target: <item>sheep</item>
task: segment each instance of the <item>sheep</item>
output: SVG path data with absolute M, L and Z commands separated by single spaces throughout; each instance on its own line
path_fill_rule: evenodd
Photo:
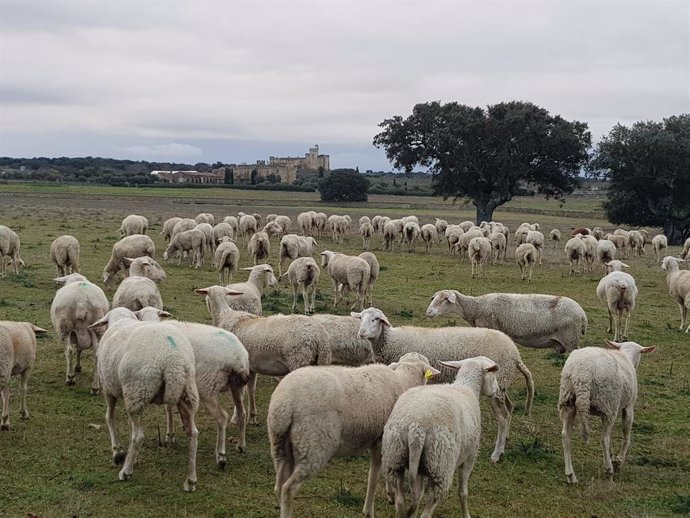
M 249 238 L 257 231 L 258 224 L 256 219 L 254 216 L 245 214 L 240 217 L 239 222 L 239 233 L 243 239 L 243 243 L 246 243 Z
M 36 356 L 36 335 L 46 333 L 46 330 L 27 322 L 6 321 L 0 320 L 0 394 L 2 398 L 2 414 L 0 418 L 0 430 L 9 430 L 10 426 L 9 413 L 10 391 L 9 384 L 11 375 L 20 375 L 20 415 L 22 419 L 29 419 L 29 414 L 26 403 L 29 380 Z
M 297 222 L 302 236 L 307 236 L 311 235 L 313 226 L 313 216 L 311 212 L 305 212 L 298 214 L 297 218 Z
M 255 266 L 260 261 L 268 258 L 270 254 L 270 242 L 268 233 L 261 231 L 253 233 L 247 245 L 247 249 L 251 258 L 252 258 Z
M 291 262 L 285 274 L 281 278 L 286 278 L 292 288 L 293 294 L 293 299 L 292 312 L 296 312 L 298 289 L 302 292 L 305 314 L 309 314 L 315 312 L 314 303 L 316 288 L 320 275 L 320 269 L 312 257 L 300 257 Z
M 538 265 L 542 267 L 542 261 L 543 251 L 545 244 L 545 239 L 543 233 L 535 230 L 531 230 L 526 234 L 525 242 L 533 245 L 537 251 L 538 257 Z
M 529 273 L 528 282 L 531 282 L 532 272 L 534 263 L 536 262 L 537 252 L 536 248 L 530 243 L 522 243 L 516 248 L 515 253 L 516 262 L 520 269 L 522 281 L 526 278 L 527 271 L 529 268 Z
M 636 371 L 641 355 L 655 351 L 656 346 L 644 347 L 634 342 L 617 343 L 607 340 L 607 344 L 615 351 L 591 346 L 572 352 L 566 361 L 561 374 L 558 408 L 562 427 L 562 441 L 564 453 L 565 475 L 568 483 L 573 484 L 578 482 L 572 465 L 571 448 L 571 433 L 577 416 L 579 417 L 584 438 L 588 441 L 589 432 L 588 421 L 589 414 L 600 415 L 602 420 L 602 445 L 604 456 L 604 466 L 608 474 L 613 474 L 625 461 L 630 442 L 630 438 L 638 389 Z M 623 445 L 619 456 L 612 463 L 610 451 L 613 427 L 617 416 L 622 411 L 623 431 Z
M 97 352 L 98 360 L 98 372 L 106 405 L 106 423 L 110 433 L 113 463 L 124 464 L 118 475 L 119 480 L 129 480 L 144 440 L 144 428 L 142 424 L 143 411 L 148 404 L 176 405 L 189 439 L 189 455 L 187 475 L 183 487 L 188 493 L 195 490 L 197 480 L 196 469 L 196 456 L 198 444 L 198 431 L 195 424 L 195 415 L 198 409 L 199 397 L 196 381 L 194 350 L 187 337 L 174 325 L 161 322 L 138 322 L 136 315 L 126 308 L 116 308 L 91 325 L 92 330 L 108 325 Z M 126 457 L 118 440 L 114 420 L 115 406 L 119 398 L 123 399 L 130 426 L 131 438 Z
M 385 223 L 383 230 L 383 249 L 389 251 L 393 251 L 395 247 L 395 242 L 398 237 L 402 235 L 404 225 L 402 221 L 398 219 L 394 219 Z
M 114 244 L 112 250 L 110 259 L 103 271 L 103 282 L 108 289 L 113 285 L 117 272 L 121 271 L 125 277 L 128 275 L 128 264 L 126 258 L 131 259 L 144 256 L 155 258 L 155 245 L 150 237 L 146 235 L 137 234 L 124 237 Z
M 226 237 L 230 239 L 234 239 L 234 230 L 232 226 L 227 223 L 222 222 L 217 224 L 213 227 L 213 231 L 214 241 L 216 246 L 220 243 L 223 238 Z
M 431 246 L 435 243 L 439 242 L 439 234 L 437 229 L 435 225 L 431 224 L 425 224 L 420 228 L 420 232 L 421 238 L 425 244 L 425 253 L 429 254 L 431 250 Z
M 55 264 L 58 277 L 65 276 L 74 273 L 79 273 L 79 269 L 80 245 L 78 240 L 74 236 L 68 235 L 62 235 L 57 238 L 51 243 L 50 252 L 51 261 Z
M 371 220 L 372 227 L 373 227 L 375 232 L 379 235 L 382 231 L 382 227 L 381 222 L 383 217 L 379 215 L 375 215 Z
M 89 326 L 104 316 L 109 310 L 109 303 L 103 291 L 100 287 L 90 282 L 83 276 L 79 274 L 72 275 L 54 279 L 57 283 L 65 283 L 57 292 L 52 302 L 50 312 L 52 324 L 64 346 L 66 362 L 66 385 L 75 385 L 75 372 L 81 372 L 81 354 L 83 350 L 91 348 L 94 350 L 94 363 L 96 364 L 96 354 L 102 330 L 92 331 Z M 94 374 L 91 391 L 94 395 L 99 389 L 98 371 L 94 364 Z M 72 360 L 76 353 L 76 365 Z
M 472 274 L 472 278 L 481 276 L 484 264 L 490 259 L 491 255 L 492 245 L 488 238 L 484 237 L 475 237 L 468 242 L 467 254 L 471 264 Z
M 604 237 L 612 242 L 613 242 L 617 250 L 619 250 L 622 258 L 627 258 L 629 249 L 627 236 L 625 236 L 614 234 L 608 234 Z
M 240 257 L 240 251 L 234 242 L 226 236 L 221 239 L 214 254 L 214 264 L 218 271 L 220 284 L 225 284 L 225 271 L 228 270 L 228 282 L 231 282 L 233 271 L 237 271 Z
M 357 366 L 373 362 L 373 353 L 369 340 L 359 337 L 359 329 L 360 325 L 358 320 L 350 316 L 344 316 L 320 313 L 321 314 L 314 314 L 311 318 L 322 324 L 325 329 L 330 336 L 330 344 L 332 359 L 332 364 Z
M 175 234 L 166 248 L 164 255 L 164 260 L 172 259 L 172 253 L 178 253 L 178 265 L 180 265 L 182 260 L 182 252 L 188 253 L 191 267 L 196 262 L 195 268 L 199 269 L 202 265 L 206 249 L 206 236 L 202 230 L 195 229 L 187 230 Z
M 130 260 L 126 259 L 129 263 L 129 276 L 123 280 L 113 296 L 112 308 L 125 307 L 134 312 L 149 306 L 163 310 L 163 304 L 161 296 L 156 284 L 166 278 L 166 274 L 160 265 L 154 260 L 148 257 L 141 257 Z
M 408 243 L 408 252 L 415 252 L 414 244 L 421 234 L 421 230 L 418 223 L 413 221 L 409 221 L 404 224 L 403 230 L 403 241 Z
M 490 402 L 498 423 L 498 434 L 494 451 L 491 456 L 491 462 L 498 462 L 504 451 L 509 429 L 513 406 L 507 391 L 517 369 L 525 377 L 527 388 L 526 413 L 530 413 L 534 392 L 534 386 L 531 373 L 522 361 L 516 345 L 507 335 L 497 330 L 489 329 L 451 327 L 439 328 L 427 328 L 408 326 L 393 328 L 383 312 L 375 308 L 369 308 L 360 313 L 350 313 L 355 317 L 360 319 L 360 337 L 369 339 L 375 356 L 381 361 L 386 363 L 399 360 L 402 355 L 409 352 L 418 352 L 428 357 L 434 367 L 440 367 L 438 360 L 450 361 L 460 360 L 479 355 L 485 355 L 498 364 L 500 368 L 497 378 L 501 391 Z M 452 381 L 449 371 L 442 370 L 439 381 L 444 382 Z
M 609 321 L 607 332 L 612 332 L 614 319 L 615 321 L 614 341 L 627 340 L 629 335 L 629 324 L 630 316 L 635 307 L 635 303 L 638 292 L 634 278 L 630 274 L 620 271 L 613 271 L 601 279 L 597 287 L 596 292 L 598 299 L 607 306 Z M 622 331 L 622 318 L 626 313 L 625 329 Z
M 124 218 L 119 229 L 118 229 L 121 236 L 128 236 L 138 234 L 146 234 L 149 224 L 148 220 L 144 216 L 136 215 L 129 215 Z
M 645 256 L 644 246 L 645 240 L 644 235 L 640 232 L 636 230 L 631 230 L 628 234 L 628 245 L 634 256 Z
M 449 255 L 453 255 L 455 252 L 455 246 L 459 241 L 461 237 L 464 233 L 464 230 L 458 225 L 454 225 L 450 224 L 452 225 L 448 225 L 445 231 L 444 236 L 448 244 Z
M 197 224 L 195 220 L 190 218 L 181 218 L 174 226 L 170 238 L 172 240 L 176 234 L 187 230 L 191 230 L 195 228 Z
M 348 227 L 349 223 L 345 216 L 331 215 L 328 219 L 329 226 L 331 233 L 332 241 L 336 243 L 342 244 Z
M 370 267 L 370 275 L 367 290 L 367 304 L 372 305 L 373 290 L 380 271 L 380 265 L 376 255 L 370 252 L 364 252 L 357 256 L 368 263 Z M 345 290 L 345 285 L 343 291 L 342 295 L 346 298 L 348 294 Z M 349 291 L 349 286 L 347 286 L 347 290 Z
M 606 274 L 617 271 L 622 272 L 624 268 L 629 268 L 629 266 L 621 261 L 617 260 L 613 260 L 605 263 L 605 268 L 606 268 L 605 272 Z
M 210 250 L 212 254 L 215 252 L 215 238 L 214 229 L 211 224 L 202 222 L 196 225 L 195 229 L 203 232 L 205 240 L 204 245 L 204 252 Z M 202 265 L 203 263 L 203 255 L 202 257 Z
M 561 233 L 559 229 L 553 229 L 549 234 L 549 239 L 553 242 L 554 248 L 557 248 L 561 241 Z
M 232 296 L 227 301 L 232 309 L 239 311 L 247 312 L 258 316 L 262 315 L 261 297 L 266 287 L 272 287 L 277 284 L 277 280 L 270 265 L 266 264 L 263 264 L 252 267 L 243 268 L 243 270 L 250 271 L 248 281 L 230 284 L 226 287 L 242 293 L 241 295 Z
M 572 229 L 571 233 L 571 237 L 574 237 L 578 235 L 576 234 L 580 234 L 583 236 L 588 235 L 591 233 L 590 229 L 589 229 L 585 227 L 577 227 Z
M 293 260 L 299 257 L 307 257 L 312 255 L 314 247 L 320 246 L 312 236 L 299 236 L 295 234 L 286 234 L 281 239 L 279 253 L 279 276 L 282 276 L 282 269 L 287 260 Z
M 237 217 L 233 216 L 228 216 L 224 218 L 222 222 L 225 223 L 229 224 L 233 229 L 233 234 L 237 234 L 239 227 L 239 223 Z
M 474 222 L 469 220 L 468 220 L 461 222 L 458 226 L 463 229 L 464 232 L 466 232 L 470 229 L 476 226 Z
M 291 219 L 287 216 L 283 215 L 279 215 L 275 218 L 274 222 L 281 226 L 282 230 L 281 234 L 285 234 L 289 232 L 291 228 L 292 223 Z
M 670 256 L 665 256 L 662 262 L 662 270 L 667 271 L 667 283 L 671 297 L 676 301 L 680 309 L 681 319 L 680 331 L 682 331 L 688 320 L 688 309 L 690 309 L 690 270 L 681 271 L 678 264 L 686 260 L 680 259 Z M 686 333 L 690 332 L 690 323 L 687 323 Z
M 250 413 L 249 421 L 257 425 L 257 414 L 255 396 L 257 374 L 276 376 L 283 376 L 296 369 L 309 365 L 327 365 L 331 363 L 330 337 L 321 324 L 307 316 L 301 315 L 274 315 L 267 317 L 261 317 L 242 311 L 236 311 L 228 305 L 227 297 L 242 293 L 229 287 L 212 286 L 205 288 L 196 289 L 195 293 L 205 297 L 206 305 L 212 319 L 213 325 L 234 333 L 249 352 L 250 372 L 248 384 Z M 237 421 L 234 415 L 232 422 Z
M 360 234 L 363 240 L 363 247 L 366 251 L 370 249 L 370 239 L 374 233 L 374 229 L 370 221 L 364 221 L 360 226 Z
M 6 271 L 5 256 L 10 257 L 10 262 L 13 266 L 13 270 L 15 274 L 19 274 L 21 267 L 25 267 L 25 263 L 21 258 L 19 254 L 21 246 L 18 235 L 12 230 L 4 225 L 0 225 L 0 279 L 6 277 Z
M 656 262 L 661 262 L 661 252 L 667 248 L 668 244 L 666 236 L 661 234 L 655 236 L 652 240 L 652 244 L 654 249 L 655 254 Z
M 371 223 L 371 218 L 370 220 L 369 216 L 364 215 L 359 218 L 358 222 L 360 226 L 365 223 Z
M 613 242 L 609 240 L 605 239 L 600 239 L 597 243 L 596 251 L 596 255 L 598 260 L 602 265 L 603 271 L 603 275 L 606 275 L 607 271 L 607 263 L 615 259 L 616 252 L 616 248 Z
M 275 221 L 265 223 L 267 224 L 262 228 L 262 232 L 268 234 L 269 238 L 279 236 L 283 233 L 283 227 Z
M 483 356 L 452 362 L 440 362 L 443 366 L 459 370 L 452 384 L 414 387 L 408 390 L 399 397 L 384 428 L 382 439 L 382 456 L 381 469 L 389 485 L 395 488 L 395 504 L 398 517 L 413 516 L 418 508 L 425 488 L 424 479 L 428 481 L 426 485 L 426 505 L 422 516 L 431 517 L 435 508 L 452 485 L 454 472 L 460 468 L 459 497 L 463 518 L 470 518 L 468 502 L 468 481 L 479 450 L 481 431 L 480 395 L 494 397 L 500 390 L 494 374 L 500 368 L 491 360 Z M 403 489 L 404 473 L 408 469 L 411 492 L 411 505 L 406 511 Z
M 579 337 L 585 334 L 587 329 L 587 317 L 585 312 L 577 302 L 567 297 L 537 294 L 492 293 L 476 297 L 464 295 L 454 290 L 442 290 L 435 293 L 426 311 L 426 316 L 433 317 L 450 314 L 457 315 L 474 327 L 484 327 L 500 330 L 520 345 L 531 348 L 546 348 L 551 347 L 558 353 L 570 352 L 578 347 Z
M 165 241 L 169 241 L 172 237 L 174 226 L 182 219 L 179 217 L 173 217 L 166 220 L 163 224 L 163 228 L 159 235 L 163 235 Z
M 591 235 L 593 235 L 597 240 L 601 240 L 604 236 L 604 232 L 602 228 L 597 226 L 592 229 Z
M 206 223 L 212 225 L 210 226 L 214 226 L 215 222 L 215 219 L 212 213 L 200 213 L 194 218 L 197 225 L 201 223 Z
M 461 260 L 464 260 L 464 254 L 469 254 L 469 245 L 470 241 L 476 237 L 483 237 L 483 231 L 477 227 L 472 227 L 466 231 L 462 234 L 454 245 L 455 252 L 456 250 L 460 256 Z M 490 243 L 489 245 L 489 256 L 490 254 Z
M 447 221 L 443 219 L 435 218 L 435 222 L 434 225 L 437 231 L 437 233 L 439 237 L 439 244 L 441 240 L 445 235 L 446 230 L 448 226 L 448 222 Z
M 391 218 L 387 216 L 381 216 L 380 219 L 378 227 L 378 234 L 383 235 L 385 224 L 392 220 L 391 219 Z
M 585 266 L 584 268 L 585 272 L 592 273 L 594 261 L 596 257 L 598 242 L 594 236 L 590 235 L 580 236 L 585 246 L 584 262 Z
M 498 261 L 505 258 L 505 256 L 507 245 L 507 241 L 505 236 L 501 231 L 496 230 L 491 232 L 488 238 L 491 244 L 491 251 L 492 261 L 493 265 L 497 265 Z
M 334 288 L 334 308 L 339 303 L 340 284 L 348 286 L 349 291 L 355 292 L 356 301 L 353 307 L 358 304 L 362 310 L 367 297 L 369 282 L 371 274 L 371 269 L 368 263 L 364 259 L 326 250 L 321 253 L 321 267 L 325 268 L 331 278 Z
M 401 218 L 401 219 L 405 225 L 406 224 L 409 222 L 413 222 L 419 225 L 419 221 L 418 217 L 413 215 L 408 215 L 410 216 L 405 216 Z
M 526 241 L 526 237 L 530 230 L 529 224 L 523 224 L 516 230 L 515 235 L 516 245 L 518 246 Z
M 436 371 L 422 355 L 414 353 L 402 356 L 397 363 L 388 366 L 377 364 L 353 368 L 340 366 L 320 367 L 306 367 L 290 373 L 281 380 L 271 398 L 268 414 L 268 431 L 276 476 L 274 491 L 280 503 L 282 518 L 293 517 L 293 503 L 296 493 L 307 478 L 315 475 L 324 468 L 332 457 L 356 454 L 367 449 L 372 450 L 366 497 L 363 512 L 368 517 L 374 517 L 374 500 L 381 460 L 381 439 L 386 421 L 398 397 L 409 388 L 423 384 L 427 376 L 433 376 Z
M 679 255 L 679 257 L 686 260 L 686 261 L 690 261 L 690 237 L 688 237 L 685 241 L 681 252 Z
M 579 235 L 568 240 L 564 249 L 566 257 L 570 262 L 570 276 L 574 273 L 578 275 L 581 273 L 580 268 L 580 261 L 584 262 L 584 258 L 586 250 L 586 246 Z

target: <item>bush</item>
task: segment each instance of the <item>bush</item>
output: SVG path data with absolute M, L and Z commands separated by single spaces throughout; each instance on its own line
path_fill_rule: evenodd
M 330 176 L 326 178 L 319 183 L 319 189 L 321 196 L 321 201 L 336 201 L 340 202 L 355 201 L 368 201 L 368 196 L 367 194 L 370 184 L 369 180 L 362 175 L 352 170 L 344 170 L 342 171 L 332 172 Z

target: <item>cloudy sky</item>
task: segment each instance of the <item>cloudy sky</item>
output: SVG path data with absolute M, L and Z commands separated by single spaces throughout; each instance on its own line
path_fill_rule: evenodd
M 614 1 L 546 0 L 542 1 L 380 0 L 208 0 L 0 0 L 0 155 L 20 157 L 45 156 L 97 156 L 164 161 L 248 163 L 271 156 L 298 156 L 318 142 L 322 153 L 331 154 L 331 166 L 390 170 L 384 153 L 370 145 L 380 122 L 394 115 L 408 115 L 415 103 L 436 100 L 482 106 L 513 99 L 530 101 L 564 117 L 588 122 L 596 141 L 617 122 L 626 124 L 690 111 L 690 3 L 686 0 Z

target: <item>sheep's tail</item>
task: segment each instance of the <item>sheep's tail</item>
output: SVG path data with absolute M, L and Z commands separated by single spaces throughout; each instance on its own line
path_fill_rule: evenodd
M 525 413 L 529 416 L 531 413 L 531 408 L 534 396 L 535 389 L 532 374 L 524 363 L 520 359 L 516 365 L 517 369 L 521 372 L 525 379 L 527 392 L 527 396 L 525 406 Z
M 79 255 L 78 251 L 75 247 L 71 245 L 67 247 L 67 252 L 69 261 L 72 266 L 72 271 L 78 273 L 80 269 L 79 262 Z
M 581 323 L 581 334 L 584 335 L 586 334 L 588 323 L 586 315 L 585 314 L 584 318 Z
M 426 436 L 425 430 L 415 426 L 411 426 L 408 430 L 408 453 L 409 459 L 408 464 L 408 468 L 410 491 L 413 492 L 419 487 L 418 483 L 419 469 L 422 454 Z M 419 501 L 418 496 L 413 493 L 412 497 L 412 501 Z
M 575 399 L 576 418 L 579 418 L 583 438 L 585 442 L 589 442 L 589 422 L 590 400 L 590 387 L 588 383 L 577 382 L 573 383 L 573 388 Z
M 274 404 L 269 406 L 267 421 L 267 426 L 274 466 L 277 474 L 282 471 L 288 475 L 283 478 L 288 478 L 294 467 L 294 458 L 293 445 L 291 439 L 291 431 L 293 419 L 292 410 L 290 405 L 285 405 L 283 400 L 282 404 Z M 276 489 L 280 491 L 281 487 Z
M 159 390 L 163 393 L 163 403 L 176 406 L 187 386 L 187 370 L 184 363 L 181 358 L 176 358 L 170 357 L 162 371 L 162 377 L 161 381 L 162 385 Z

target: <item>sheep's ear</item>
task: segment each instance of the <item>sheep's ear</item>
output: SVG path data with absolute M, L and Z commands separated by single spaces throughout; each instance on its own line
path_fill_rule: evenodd
M 64 284 L 66 280 L 66 276 L 62 277 L 53 278 L 54 282 Z
M 242 270 L 251 271 L 252 271 L 254 267 L 243 267 Z
M 164 310 L 159 310 L 158 312 L 158 316 L 162 318 L 172 318 L 173 316 L 172 314 Z
M 441 375 L 441 371 L 431 366 L 427 366 L 425 370 L 425 379 L 429 379 L 433 377 Z
M 491 365 L 485 368 L 485 371 L 488 372 L 496 372 L 499 370 L 499 366 L 497 364 L 493 363 Z
M 686 262 L 686 259 L 677 259 L 678 262 Z
M 272 274 L 273 270 L 271 266 L 266 266 L 263 271 L 266 272 L 271 272 Z
M 127 266 L 130 266 L 131 264 L 134 260 L 134 258 L 130 258 L 126 257 L 122 259 L 124 260 L 124 261 Z
M 225 294 L 233 296 L 242 295 L 245 293 L 243 292 L 229 288 L 225 288 Z
M 102 318 L 96 321 L 87 327 L 90 329 L 94 329 L 108 324 L 110 315 L 111 314 L 107 313 Z
M 352 317 L 359 319 L 361 319 L 361 313 L 355 312 L 351 312 L 350 315 Z
M 641 352 L 642 354 L 654 352 L 657 350 L 656 346 L 648 346 L 650 347 L 646 347 L 642 348 Z
M 455 292 L 454 291 L 450 291 L 447 296 L 446 298 L 448 302 L 452 304 L 456 304 L 458 302 L 458 298 Z
M 610 267 L 610 262 L 605 262 L 604 264 L 608 267 L 609 265 Z
M 629 268 L 629 265 L 626 264 L 621 262 L 621 266 L 625 268 Z
M 613 349 L 619 350 L 620 348 L 620 344 L 613 341 L 607 339 L 606 342 L 609 347 Z
M 194 290 L 194 293 L 198 295 L 203 296 L 207 295 L 209 291 L 209 288 L 200 288 Z
M 30 324 L 31 327 L 34 333 L 34 334 L 38 335 L 47 333 L 48 331 L 44 329 L 39 327 L 32 324 Z
M 110 275 L 108 273 L 104 272 L 103 275 L 103 282 L 106 283 L 108 282 Z
M 396 369 L 399 365 L 399 363 L 398 362 L 394 362 L 388 365 L 392 370 L 396 370 Z
M 443 366 L 457 370 L 460 369 L 461 365 L 461 361 L 440 361 L 439 359 L 438 363 Z
M 384 324 L 390 327 L 392 327 L 391 323 L 389 321 L 385 315 L 381 314 L 380 317 L 380 321 Z

